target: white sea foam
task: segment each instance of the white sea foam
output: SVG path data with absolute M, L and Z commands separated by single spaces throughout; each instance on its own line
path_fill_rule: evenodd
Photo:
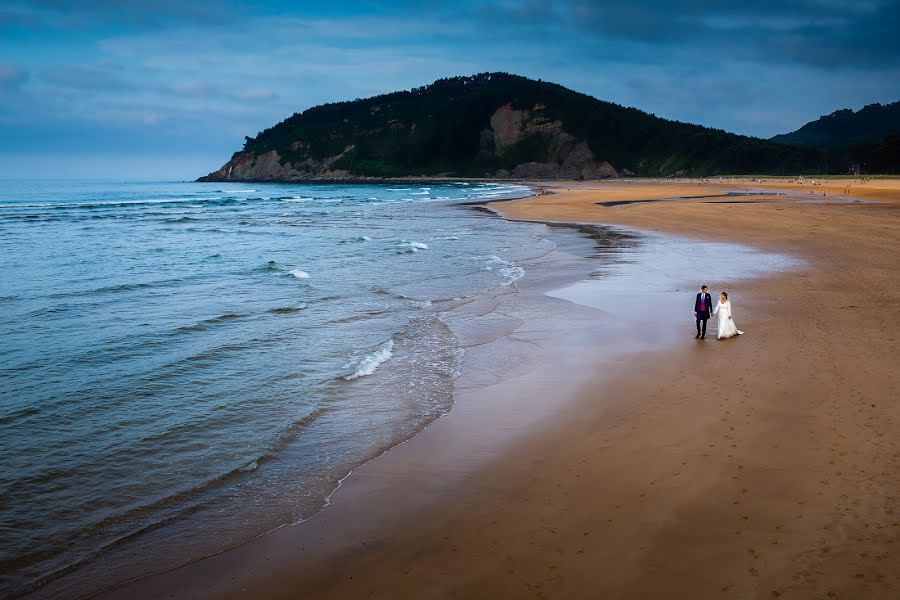
M 393 354 L 393 340 L 389 340 L 384 343 L 374 352 L 363 358 L 359 363 L 355 371 L 350 375 L 344 377 L 345 380 L 353 380 L 362 377 L 372 375 L 380 365 L 391 358 Z
M 414 253 L 420 250 L 428 250 L 429 246 L 425 243 L 413 241 L 411 242 L 402 241 L 404 242 L 400 246 L 403 252 L 410 253 Z
M 258 464 L 256 460 L 254 460 L 239 469 L 240 472 L 248 472 L 256 470 L 258 466 Z
M 521 267 L 513 265 L 501 267 L 500 272 L 506 279 L 505 285 L 509 285 L 522 278 L 525 274 L 525 269 Z
M 473 257 L 477 260 L 486 260 L 486 264 L 481 269 L 485 271 L 492 271 L 496 270 L 505 281 L 502 285 L 509 285 L 522 278 L 525 274 L 525 269 L 501 258 L 497 256 L 492 255 L 488 256 L 483 256 Z
M 298 279 L 306 279 L 310 278 L 309 273 L 298 269 L 288 271 L 291 275 Z

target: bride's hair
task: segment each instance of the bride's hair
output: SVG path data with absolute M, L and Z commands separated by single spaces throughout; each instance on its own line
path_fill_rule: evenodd
M 723 292 L 725 291 L 721 292 L 721 295 L 725 297 L 726 301 L 728 299 L 728 295 L 727 292 Z

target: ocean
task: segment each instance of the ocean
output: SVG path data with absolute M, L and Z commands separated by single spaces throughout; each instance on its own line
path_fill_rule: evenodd
M 141 576 L 224 550 L 280 526 L 301 522 L 321 510 L 347 473 L 418 432 L 452 407 L 455 376 L 463 353 L 441 315 L 456 304 L 513 285 L 554 245 L 543 225 L 506 222 L 472 209 L 470 203 L 528 195 L 525 186 L 487 183 L 348 185 L 68 181 L 3 181 L 0 194 L 0 596 L 16 596 L 102 561 L 116 566 L 118 578 Z

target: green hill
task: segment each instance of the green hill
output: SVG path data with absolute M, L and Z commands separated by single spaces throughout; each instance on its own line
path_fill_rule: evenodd
M 369 98 L 318 106 L 292 116 L 252 138 L 222 168 L 200 180 L 212 181 L 233 180 L 277 181 L 381 177 L 437 176 L 589 179 L 627 175 L 648 176 L 743 174 L 790 174 L 816 171 L 824 162 L 822 152 L 664 119 L 635 109 L 601 101 L 558 85 L 499 72 L 443 79 L 423 87 Z
M 881 142 L 891 134 L 900 134 L 900 101 L 890 104 L 870 104 L 855 112 L 850 109 L 839 110 L 806 124 L 794 132 L 773 136 L 772 141 L 830 150 L 839 153 L 844 153 L 859 146 Z
M 871 104 L 857 111 L 842 109 L 808 123 L 794 132 L 773 137 L 772 141 L 802 146 L 826 151 L 831 155 L 832 163 L 841 170 L 858 164 L 862 171 L 873 173 L 900 173 L 900 101 L 890 104 Z

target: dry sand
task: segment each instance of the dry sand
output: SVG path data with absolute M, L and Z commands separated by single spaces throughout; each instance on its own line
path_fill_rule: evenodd
M 412 443 L 399 447 L 349 480 L 355 491 L 300 528 L 288 528 L 229 553 L 115 592 L 113 596 L 234 597 L 305 598 L 900 598 L 900 358 L 900 181 L 878 180 L 852 185 L 849 195 L 881 203 L 808 203 L 809 188 L 787 182 L 626 182 L 555 185 L 555 194 L 493 205 L 509 218 L 546 221 L 611 223 L 722 241 L 735 241 L 800 257 L 808 263 L 797 271 L 741 283 L 734 291 L 740 326 L 748 334 L 733 340 L 696 342 L 689 336 L 679 349 L 643 352 L 597 368 L 597 374 L 582 382 L 553 381 L 553 372 L 536 375 L 527 385 L 545 396 L 576 395 L 562 410 L 510 441 L 507 451 L 488 460 L 467 460 L 465 425 L 480 417 L 464 404 Z M 715 195 L 766 185 L 796 194 L 715 197 L 603 207 L 598 202 Z M 844 180 L 823 189 L 830 195 L 846 195 Z M 470 439 L 476 440 L 499 423 L 482 423 Z M 410 494 L 410 482 L 424 482 L 429 493 Z M 511 398 L 525 391 L 512 385 L 497 392 Z M 423 464 L 438 463 L 440 476 L 421 472 Z

